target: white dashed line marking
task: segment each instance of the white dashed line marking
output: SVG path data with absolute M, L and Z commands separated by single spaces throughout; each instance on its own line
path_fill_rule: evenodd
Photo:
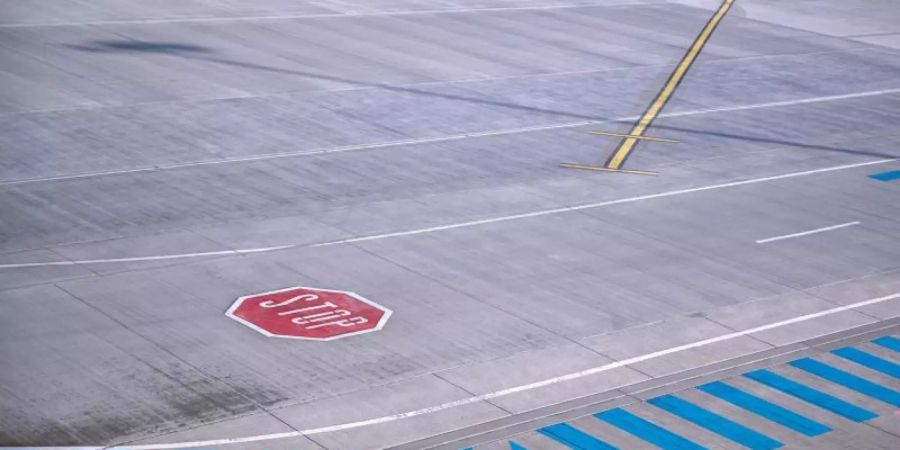
M 857 221 L 853 221 L 837 225 L 814 229 L 806 231 L 784 235 L 777 236 L 755 241 L 756 243 L 760 244 L 772 242 L 787 239 L 809 235 L 829 231 L 861 224 Z

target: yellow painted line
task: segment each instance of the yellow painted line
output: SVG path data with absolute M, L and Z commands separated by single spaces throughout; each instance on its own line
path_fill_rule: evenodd
M 647 175 L 657 175 L 656 172 L 645 171 L 624 169 L 611 169 L 606 167 L 573 163 L 560 163 L 560 167 L 568 168 L 586 170 L 608 172 L 615 172 L 632 174 Z
M 680 141 L 672 139 L 656 137 L 645 136 L 624 134 L 618 133 L 614 133 L 597 130 L 593 130 L 589 131 L 590 134 L 610 136 L 631 138 L 670 143 L 679 143 Z
M 620 169 L 638 141 L 637 136 L 641 136 L 656 118 L 675 91 L 678 85 L 686 74 L 717 26 L 733 4 L 735 0 L 724 0 L 698 36 L 649 107 L 634 126 L 629 134 L 631 137 L 624 138 L 604 166 L 609 169 Z

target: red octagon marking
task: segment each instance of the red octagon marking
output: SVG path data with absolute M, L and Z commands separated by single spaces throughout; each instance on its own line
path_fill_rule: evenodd
M 330 290 L 305 287 L 294 287 L 286 289 L 251 295 L 238 298 L 225 314 L 267 336 L 300 339 L 324 341 L 380 330 L 391 315 L 391 311 L 352 292 Z

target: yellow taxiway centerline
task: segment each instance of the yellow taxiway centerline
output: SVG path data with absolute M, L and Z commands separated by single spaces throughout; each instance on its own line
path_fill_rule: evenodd
M 642 116 L 635 124 L 629 134 L 619 145 L 607 161 L 604 167 L 613 170 L 619 170 L 634 148 L 639 139 L 659 114 L 678 86 L 720 22 L 733 4 L 735 0 L 724 0 L 695 40 L 656 97 Z

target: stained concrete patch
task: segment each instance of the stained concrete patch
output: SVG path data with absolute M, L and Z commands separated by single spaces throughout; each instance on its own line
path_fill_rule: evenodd
M 258 412 L 253 414 L 209 424 L 191 427 L 187 429 L 149 438 L 136 440 L 126 443 L 120 443 L 120 446 L 126 448 L 131 445 L 145 445 L 175 443 L 183 442 L 228 439 L 240 439 L 245 437 L 280 433 L 291 433 L 296 431 L 270 414 L 263 412 Z M 323 448 L 303 435 L 272 440 L 250 441 L 237 443 L 231 445 L 237 448 L 251 450 L 288 450 L 292 449 L 305 450 L 321 449 Z
M 21 407 L 9 411 L 7 428 L 13 444 L 26 445 L 35 442 L 64 445 L 87 442 L 108 443 L 113 440 L 169 430 L 193 423 L 212 421 L 255 410 L 257 406 L 220 381 L 213 379 L 156 346 L 141 336 L 75 297 L 51 285 L 3 292 L 3 301 L 8 308 L 19 311 L 16 321 L 3 324 L 3 353 L 9 365 L 3 372 L 3 384 L 12 399 L 27 394 L 32 400 L 27 410 L 35 409 L 43 415 L 51 413 L 66 425 L 65 432 L 53 435 Z M 23 342 L 34 342 L 43 357 L 39 358 Z M 22 305 L 42 303 L 41 308 L 26 308 Z M 10 398 L 4 405 L 18 404 Z

